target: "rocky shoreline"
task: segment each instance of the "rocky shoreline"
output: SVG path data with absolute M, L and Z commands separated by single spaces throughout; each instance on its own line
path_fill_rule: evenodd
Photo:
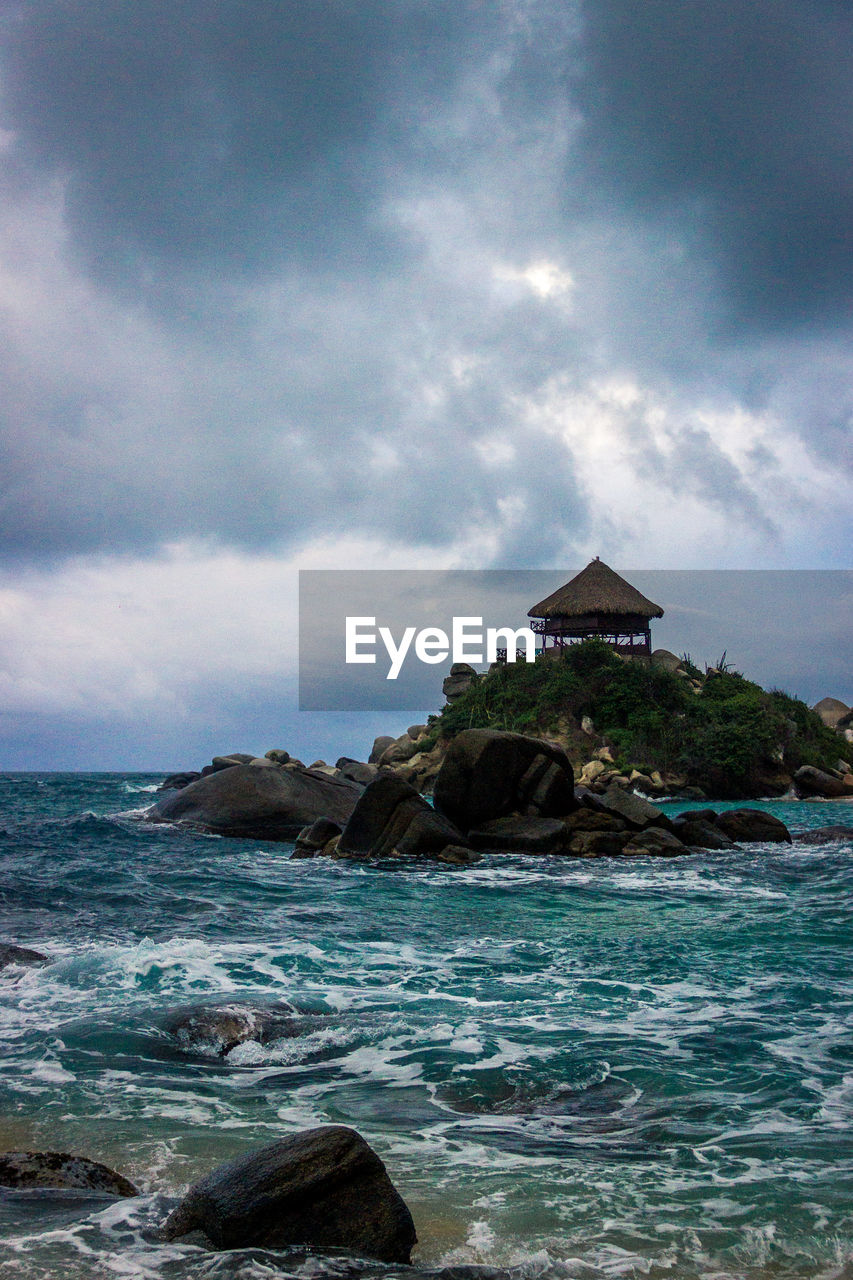
M 601 746 L 582 768 L 578 780 L 565 749 L 553 741 L 498 730 L 468 729 L 448 741 L 433 742 L 426 726 L 417 725 L 399 739 L 377 738 L 366 762 L 341 757 L 333 768 L 318 760 L 308 767 L 277 748 L 260 759 L 241 753 L 217 757 L 199 773 L 172 775 L 162 783 L 163 797 L 144 815 L 147 821 L 177 823 L 217 834 L 256 839 L 295 841 L 294 858 L 325 856 L 341 859 L 406 861 L 425 857 L 458 865 L 474 864 L 484 852 L 586 857 L 676 856 L 697 849 L 725 849 L 744 842 L 791 841 L 786 825 L 760 810 L 745 808 L 717 811 L 705 803 L 670 819 L 649 796 L 668 791 L 665 778 L 616 770 L 609 747 Z M 805 765 L 794 776 L 801 797 L 853 798 L 853 773 L 831 775 Z M 683 787 L 682 798 L 705 799 L 695 788 Z M 433 793 L 431 805 L 422 792 Z

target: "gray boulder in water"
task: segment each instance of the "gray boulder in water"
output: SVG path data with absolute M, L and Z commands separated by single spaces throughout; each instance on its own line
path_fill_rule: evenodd
M 721 811 L 715 818 L 715 825 L 732 840 L 738 843 L 763 842 L 792 843 L 791 835 L 784 823 L 773 815 L 764 811 L 747 808 L 741 808 Z
M 22 1189 L 61 1189 L 90 1190 L 122 1197 L 138 1196 L 139 1191 L 129 1180 L 100 1163 L 81 1156 L 55 1152 L 7 1151 L 0 1154 L 0 1186 Z
M 352 782 L 299 768 L 261 769 L 245 764 L 238 764 L 203 777 L 174 794 L 165 796 L 146 813 L 147 820 L 155 822 L 180 822 L 211 832 L 245 838 L 269 840 L 290 840 L 319 817 L 328 817 L 343 827 L 354 808 L 363 788 Z
M 434 810 L 412 786 L 391 774 L 381 776 L 366 787 L 340 837 L 335 854 L 339 858 L 367 859 L 386 858 L 437 858 L 447 846 L 466 847 L 468 842 L 444 816 Z
M 166 1018 L 165 1029 L 181 1047 L 191 1051 L 223 1057 L 239 1044 L 251 1041 L 262 1043 L 298 1035 L 299 1029 L 295 1021 L 296 1011 L 290 1006 L 282 1003 L 272 1007 L 253 1007 L 232 1002 L 214 1006 L 190 1006 L 176 1010 Z
M 472 729 L 464 731 L 452 740 L 434 784 L 435 807 L 461 830 L 467 832 L 495 819 L 517 813 L 537 817 L 563 817 L 577 808 L 572 767 L 564 751 L 554 744 L 524 735 L 493 730 Z
M 163 1238 L 173 1240 L 200 1229 L 217 1248 L 231 1249 L 257 1246 L 271 1248 L 296 1246 L 343 1251 L 389 1263 L 408 1264 L 416 1235 L 410 1212 L 393 1185 L 381 1160 L 357 1131 L 341 1126 L 323 1126 L 286 1138 L 222 1165 L 194 1185 L 163 1225 Z

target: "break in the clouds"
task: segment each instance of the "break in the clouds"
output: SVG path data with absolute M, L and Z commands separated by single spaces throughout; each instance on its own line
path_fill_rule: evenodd
M 655 566 L 832 567 L 848 562 L 851 399 L 851 11 L 835 0 L 724 0 L 719 4 L 649 0 L 191 0 L 175 6 L 148 0 L 12 0 L 0 17 L 0 557 L 28 599 L 32 572 L 80 582 L 93 562 L 121 588 L 127 565 L 161 565 L 164 547 L 185 547 L 183 580 L 194 581 L 233 552 L 245 566 L 294 565 L 321 546 L 328 567 L 345 567 L 356 545 L 365 564 L 550 566 L 601 554 L 614 563 Z M 57 586 L 69 636 L 86 601 Z

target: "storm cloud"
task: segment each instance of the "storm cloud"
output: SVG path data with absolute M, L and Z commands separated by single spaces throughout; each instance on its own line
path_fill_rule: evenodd
M 31 574 L 50 574 L 70 619 L 86 604 L 61 587 L 97 567 L 99 597 L 120 591 L 125 568 L 182 560 L 173 580 L 194 584 L 232 553 L 246 569 L 247 618 L 271 557 L 286 581 L 299 564 L 545 567 L 602 555 L 611 562 L 666 567 L 836 567 L 849 561 L 851 384 L 851 12 L 831 0 L 726 0 L 712 7 L 696 0 L 360 0 L 190 0 L 177 6 L 146 0 L 16 0 L 0 20 L 0 566 L 29 598 Z

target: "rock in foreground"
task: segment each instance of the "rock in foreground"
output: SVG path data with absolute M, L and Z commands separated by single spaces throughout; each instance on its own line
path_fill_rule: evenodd
M 459 733 L 451 742 L 435 783 L 434 796 L 436 808 L 461 830 L 467 832 L 495 819 L 516 813 L 534 817 L 562 817 L 577 808 L 572 767 L 564 751 L 551 743 L 524 735 L 484 729 L 470 729 Z
M 255 768 L 250 765 L 238 764 L 210 774 L 163 798 L 145 815 L 150 822 L 180 822 L 215 833 L 252 839 L 275 840 L 292 840 L 306 826 L 324 816 L 343 826 L 352 812 L 362 790 L 357 784 L 304 769 Z
M 100 1163 L 81 1156 L 55 1152 L 9 1151 L 0 1154 L 0 1186 L 22 1189 L 69 1189 L 90 1190 L 122 1197 L 136 1196 L 140 1193 L 129 1180 Z
M 381 1160 L 357 1132 L 342 1126 L 324 1126 L 289 1137 L 222 1165 L 194 1185 L 163 1226 L 163 1236 L 170 1241 L 200 1229 L 216 1247 L 228 1249 L 257 1246 L 273 1248 L 295 1246 L 340 1250 L 389 1263 L 408 1264 L 417 1237 L 409 1210 L 394 1187 Z

